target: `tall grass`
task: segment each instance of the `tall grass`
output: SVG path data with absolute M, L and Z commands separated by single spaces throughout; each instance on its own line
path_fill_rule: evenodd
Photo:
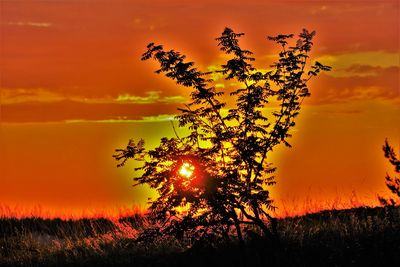
M 298 198 L 294 197 L 283 199 L 279 199 L 275 202 L 278 209 L 273 213 L 274 217 L 281 218 L 300 216 L 318 212 L 326 210 L 337 210 L 350 209 L 362 207 L 371 207 L 380 206 L 377 196 L 369 196 L 362 198 L 357 195 L 356 191 L 352 190 L 348 195 L 340 195 L 337 193 L 330 198 L 324 196 L 325 201 L 318 200 L 313 198 L 309 195 L 304 198 Z
M 61 219 L 69 220 L 67 219 L 78 220 L 84 218 L 100 218 L 115 219 L 119 218 L 124 217 L 134 216 L 138 214 L 143 215 L 146 211 L 145 207 L 135 206 L 130 207 L 126 206 L 121 206 L 110 208 L 87 208 L 83 209 L 83 208 L 73 210 L 65 209 L 52 209 L 44 208 L 40 205 L 32 206 L 27 207 L 19 205 L 5 205 L 0 204 L 0 218 L 20 218 L 18 219 L 28 218 Z
M 245 259 L 236 242 L 198 242 L 190 244 L 171 238 L 159 240 L 153 243 L 135 243 L 138 232 L 148 224 L 141 214 L 117 218 L 48 219 L 40 218 L 0 218 L 0 266 L 170 266 L 242 266 L 246 264 L 250 266 L 360 266 L 384 266 L 397 258 L 400 251 L 400 207 L 377 208 L 360 208 L 348 210 L 331 210 L 300 216 L 283 218 L 278 220 L 278 243 L 273 243 L 263 238 L 250 228 L 243 231 L 247 233 Z
M 145 206 L 118 206 L 111 208 L 90 208 L 70 210 L 68 209 L 51 209 L 45 208 L 39 205 L 29 207 L 18 205 L 5 205 L 0 204 L 0 218 L 20 218 L 18 219 L 29 218 L 58 219 L 72 220 L 100 218 L 114 220 L 123 217 L 127 217 L 145 214 L 147 211 Z M 272 216 L 279 218 L 298 216 L 314 213 L 325 210 L 336 210 L 356 208 L 366 206 L 376 206 L 380 205 L 377 196 L 369 196 L 362 198 L 358 197 L 354 190 L 350 194 L 344 196 L 337 193 L 328 200 L 323 201 L 315 199 L 309 195 L 305 197 L 294 197 L 277 199 L 275 204 L 278 208 L 273 212 Z M 328 197 L 324 196 L 325 200 Z

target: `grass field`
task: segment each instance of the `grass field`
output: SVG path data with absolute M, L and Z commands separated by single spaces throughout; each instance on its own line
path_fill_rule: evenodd
M 179 242 L 173 239 L 161 240 L 151 244 L 135 243 L 134 240 L 137 235 L 137 231 L 146 225 L 145 219 L 140 215 L 110 219 L 103 218 L 71 220 L 32 218 L 0 218 L 0 266 L 146 266 L 397 266 L 400 261 L 400 207 L 378 207 L 376 208 L 359 208 L 344 210 L 330 210 L 302 216 L 278 219 L 279 242 L 272 243 L 255 234 L 249 234 L 246 239 L 246 252 L 240 251 L 237 242 L 224 242 L 216 243 L 206 242 L 191 244 L 187 242 Z

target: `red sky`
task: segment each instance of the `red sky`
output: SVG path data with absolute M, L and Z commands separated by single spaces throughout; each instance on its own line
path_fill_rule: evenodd
M 385 194 L 384 174 L 392 171 L 386 163 L 381 148 L 386 136 L 397 149 L 400 141 L 399 34 L 399 1 L 174 1 L 144 1 L 1 1 L 0 32 L 1 115 L 0 142 L 0 205 L 23 208 L 38 205 L 42 208 L 68 212 L 135 204 L 143 206 L 150 192 L 146 189 L 129 187 L 134 174 L 129 168 L 117 169 L 111 156 L 114 148 L 126 146 L 127 139 L 145 137 L 150 145 L 156 145 L 160 137 L 173 134 L 168 120 L 187 99 L 188 90 L 177 86 L 165 78 L 154 74 L 155 64 L 139 60 L 149 42 L 161 43 L 184 53 L 203 70 L 209 70 L 224 62 L 214 40 L 226 26 L 247 34 L 242 38 L 243 47 L 253 51 L 257 60 L 256 66 L 267 68 L 278 49 L 266 40 L 266 36 L 282 33 L 299 33 L 303 27 L 317 31 L 312 59 L 332 66 L 334 71 L 322 75 L 310 84 L 312 95 L 305 103 L 292 142 L 294 146 L 291 150 L 282 148 L 271 158 L 278 168 L 277 186 L 273 190 L 274 197 L 281 201 L 303 203 L 310 200 L 319 203 L 329 203 L 338 198 L 348 200 L 354 190 L 360 200 L 370 203 L 376 200 L 376 193 Z

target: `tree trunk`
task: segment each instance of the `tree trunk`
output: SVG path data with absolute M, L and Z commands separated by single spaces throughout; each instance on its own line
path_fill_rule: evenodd
M 242 260 L 242 266 L 247 266 L 247 262 L 246 249 L 245 244 L 240 226 L 240 223 L 237 216 L 236 212 L 233 209 L 232 213 L 236 230 L 239 242 L 239 246 L 241 254 Z

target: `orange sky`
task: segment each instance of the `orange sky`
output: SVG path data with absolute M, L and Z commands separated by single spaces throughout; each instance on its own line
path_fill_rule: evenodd
M 0 32 L 1 113 L 0 144 L 0 206 L 25 207 L 40 206 L 45 210 L 49 209 L 68 212 L 128 205 L 143 205 L 151 193 L 147 189 L 129 187 L 134 174 L 129 168 L 117 169 L 111 156 L 114 148 L 125 146 L 129 138 L 145 137 L 150 145 L 156 145 L 160 137 L 173 134 L 168 120 L 187 99 L 188 90 L 177 86 L 172 82 L 153 73 L 156 64 L 140 61 L 140 56 L 149 42 L 153 41 L 183 52 L 203 70 L 211 70 L 223 62 L 214 40 L 226 26 L 247 33 L 242 40 L 243 47 L 254 51 L 258 67 L 267 68 L 277 50 L 265 37 L 282 33 L 299 33 L 303 27 L 317 31 L 312 58 L 332 66 L 334 70 L 317 78 L 310 86 L 312 97 L 306 101 L 295 130 L 292 150 L 282 148 L 273 155 L 272 160 L 278 168 L 277 185 L 273 190 L 275 198 L 286 203 L 303 203 L 310 200 L 320 203 L 330 203 L 338 197 L 348 201 L 353 190 L 359 199 L 368 203 L 375 201 L 377 193 L 385 194 L 384 177 L 386 171 L 392 171 L 386 163 L 380 148 L 387 136 L 396 149 L 400 147 L 399 29 L 399 1 L 245 1 L 160 1 L 1 1 Z

